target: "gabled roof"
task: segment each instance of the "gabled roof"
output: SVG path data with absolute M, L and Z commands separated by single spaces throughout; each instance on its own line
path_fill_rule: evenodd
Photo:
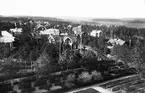
M 8 33 L 10 32 L 5 31 L 1 31 L 1 35 L 7 37 L 13 37 L 12 34 Z
M 116 39 L 111 39 L 106 43 L 114 43 L 118 45 L 118 44 L 121 45 L 122 45 L 126 42 L 120 39 L 118 39 L 114 38 Z
M 13 37 L 13 35 L 6 31 L 1 31 L 2 38 L 1 36 L 0 38 L 0 42 L 6 43 L 10 43 L 14 41 L 15 37 Z
M 65 38 L 64 39 L 70 38 L 73 42 L 76 42 L 77 41 L 77 37 L 72 35 L 68 35 L 63 37 Z
M 49 35 L 48 39 L 51 38 L 52 38 L 56 41 L 61 41 L 59 40 L 63 39 L 64 36 L 58 35 Z
M 61 35 L 49 35 L 48 39 L 49 37 L 53 38 L 52 37 L 57 41 L 59 41 L 63 39 L 64 42 L 67 38 L 70 38 L 74 43 L 77 39 L 77 37 L 72 35 L 65 35 L 67 36 Z

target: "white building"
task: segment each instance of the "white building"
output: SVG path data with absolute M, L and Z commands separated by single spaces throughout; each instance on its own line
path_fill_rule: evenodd
M 118 45 L 122 45 L 126 42 L 120 39 L 114 38 L 116 39 L 111 39 L 106 43 L 110 43 L 114 45 L 114 44 Z
M 73 25 L 68 25 L 67 28 L 71 28 L 72 26 Z
M 72 30 L 77 37 L 79 35 L 82 34 L 81 25 L 76 27 L 75 28 L 74 26 Z
M 14 28 L 10 29 L 11 32 L 18 33 L 22 33 L 22 28 Z
M 100 36 L 102 32 L 101 30 L 92 30 L 92 33 L 91 31 L 90 36 L 97 37 L 95 36 L 99 37 L 100 37 Z
M 68 35 L 68 33 L 62 33 L 59 35 Z
M 7 43 L 11 43 L 16 40 L 13 40 L 16 38 L 12 36 L 13 35 L 6 31 L 1 31 L 2 38 L 1 36 L 0 38 L 0 42 Z
M 38 34 L 43 35 L 59 35 L 60 33 L 59 29 L 55 29 L 51 28 L 52 29 L 47 29 L 43 31 L 39 31 L 41 32 Z

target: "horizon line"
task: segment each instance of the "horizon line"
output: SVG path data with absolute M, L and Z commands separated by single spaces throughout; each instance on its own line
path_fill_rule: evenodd
M 66 16 L 44 16 L 30 15 L 0 15 L 0 17 L 41 17 L 48 18 L 46 17 L 52 18 L 65 19 L 75 19 L 73 20 L 77 19 L 81 19 L 84 20 L 88 19 L 92 20 L 90 19 L 115 19 L 128 20 L 141 19 L 145 19 L 145 16 L 144 18 L 142 17 L 138 18 L 140 17 L 129 17 L 131 18 L 127 17 L 123 17 L 119 18 L 113 17 L 115 18 L 111 17 L 80 17 Z

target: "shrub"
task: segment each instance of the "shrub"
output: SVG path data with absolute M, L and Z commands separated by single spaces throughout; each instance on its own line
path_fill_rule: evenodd
M 62 86 L 63 84 L 66 80 L 64 77 L 60 77 L 60 82 Z
M 12 88 L 14 87 L 5 85 L 1 87 L 0 88 L 0 93 L 7 93 L 8 91 L 12 91 L 14 89 Z
M 21 82 L 15 81 L 13 84 L 15 85 L 20 83 Z
M 91 78 L 92 80 L 92 76 L 91 74 L 90 76 L 88 72 L 83 72 L 78 76 L 77 80 L 82 83 L 85 83 L 90 82 Z
M 10 93 L 17 93 L 17 91 L 13 91 Z
M 20 85 L 19 83 L 19 88 L 22 89 L 31 88 L 31 83 L 21 83 Z
M 47 84 L 47 81 L 45 80 L 37 80 L 34 85 L 35 86 L 43 85 Z
M 54 61 L 53 62 L 53 58 L 49 55 L 45 53 L 42 53 L 38 59 L 36 60 L 35 64 L 35 68 L 37 72 L 38 77 L 40 75 L 45 75 L 51 73 L 54 69 L 55 71 L 55 69 L 54 65 L 52 65 Z
M 38 89 L 44 89 L 49 90 L 51 86 L 52 85 L 42 85 L 38 87 L 40 88 Z
M 28 89 L 24 89 L 23 88 L 22 93 L 30 93 L 36 89 L 34 88 L 29 88 Z
M 48 81 L 46 82 L 48 86 L 51 85 L 50 80 L 46 80 Z
M 58 62 L 61 67 L 63 70 L 68 69 L 74 68 L 78 67 L 78 61 L 81 60 L 81 55 L 77 52 L 79 51 L 67 50 L 69 49 L 65 50 L 59 58 L 59 61 Z
M 36 80 L 33 78 L 26 78 L 21 81 L 22 82 L 32 82 Z
M 76 86 L 72 83 L 66 82 L 64 83 L 65 87 L 69 88 L 73 88 L 71 87 Z
M 69 74 L 66 78 L 66 82 L 71 82 L 75 81 L 76 78 L 74 77 L 76 77 L 75 74 Z
M 98 72 L 95 70 L 91 72 L 91 73 L 93 80 L 102 80 L 103 78 L 100 72 Z

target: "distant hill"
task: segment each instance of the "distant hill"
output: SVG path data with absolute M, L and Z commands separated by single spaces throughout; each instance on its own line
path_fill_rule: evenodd
M 32 20 L 30 19 L 38 21 L 40 20 L 43 21 L 51 21 L 49 20 L 58 21 L 63 21 L 61 19 L 49 17 L 45 17 L 31 16 L 7 16 L 9 17 L 5 16 L 0 16 L 0 21 L 12 21 L 25 20 Z
M 101 24 L 109 26 L 112 25 L 122 25 L 123 22 L 121 20 L 117 19 L 92 19 L 93 22 L 97 22 Z
M 135 18 L 128 18 L 124 19 L 93 19 L 91 20 L 97 22 L 101 24 L 108 25 L 108 26 L 111 25 L 115 25 L 122 26 L 120 25 L 132 28 L 145 28 L 145 18 L 140 19 L 138 18 L 139 19 Z
M 103 24 L 108 26 L 112 25 L 123 26 L 134 28 L 145 28 L 145 18 L 131 18 L 115 19 L 104 18 L 94 19 L 86 19 L 88 18 L 81 20 L 83 19 L 75 18 L 77 19 L 73 18 L 65 18 L 65 17 L 63 18 L 59 17 L 61 18 L 52 17 L 48 17 L 32 16 L 12 16 L 8 17 L 2 16 L 0 14 L 0 21 L 15 21 L 24 20 L 28 20 L 32 19 L 36 21 L 52 21 L 50 22 L 54 21 L 65 22 L 69 22 L 75 24 L 83 24 L 94 25 L 98 25 Z
M 114 22 L 118 22 L 122 20 L 118 19 L 111 19 L 107 18 L 109 19 L 105 18 L 102 18 L 98 19 L 92 19 L 92 21 L 107 21 Z
M 42 21 L 51 21 L 49 20 L 57 21 L 61 21 L 63 20 L 58 18 L 52 17 L 45 17 L 33 16 L 29 16 L 27 17 L 37 21 L 41 20 Z
M 23 18 L 13 17 L 6 17 L 0 16 L 0 21 L 14 21 L 25 20 L 29 20 L 27 18 Z

